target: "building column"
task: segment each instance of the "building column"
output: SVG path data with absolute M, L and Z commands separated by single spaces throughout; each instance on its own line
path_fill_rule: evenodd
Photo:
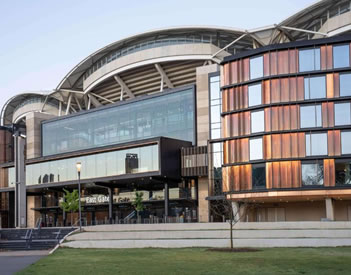
M 331 221 L 334 221 L 335 220 L 334 215 L 334 206 L 333 199 L 331 198 L 327 198 L 325 199 L 326 213 L 326 218 Z
M 164 204 L 165 210 L 165 215 L 164 213 L 165 218 L 165 222 L 169 215 L 169 189 L 168 184 L 166 181 L 164 188 L 164 200 L 165 206 Z
M 15 155 L 15 178 L 16 182 L 15 187 L 15 220 L 17 228 L 25 228 L 27 225 L 27 204 L 26 191 L 25 160 L 25 139 L 17 133 L 14 137 L 15 151 L 14 149 Z
M 112 188 L 108 188 L 109 198 L 109 223 L 112 224 L 113 224 L 113 190 Z
M 209 201 L 205 199 L 209 196 L 209 182 L 208 178 L 203 177 L 198 179 L 198 214 L 199 222 L 209 222 Z
M 39 208 L 40 206 L 40 197 L 38 196 L 28 196 L 27 199 L 27 227 L 32 228 L 34 228 L 35 227 L 37 222 L 40 217 L 40 215 L 39 211 L 36 211 L 32 208 Z

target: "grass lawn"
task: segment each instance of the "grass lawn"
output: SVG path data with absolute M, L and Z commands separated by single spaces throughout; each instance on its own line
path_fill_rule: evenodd
M 77 249 L 61 248 L 52 255 L 42 259 L 18 274 L 82 274 L 86 275 L 91 274 L 261 274 L 336 274 L 351 274 L 351 247 L 342 247 L 340 248 L 277 248 L 263 249 L 257 252 L 245 252 L 235 253 L 207 251 L 207 249 L 201 248 L 173 249 L 156 249 L 152 248 L 142 249 Z

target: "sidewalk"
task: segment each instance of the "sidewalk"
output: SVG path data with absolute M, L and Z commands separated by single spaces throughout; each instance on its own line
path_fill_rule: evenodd
M 43 257 L 48 255 L 49 254 L 49 250 L 43 250 L 45 251 L 39 250 L 41 251 L 0 251 L 0 274 L 3 275 L 10 275 L 14 274 L 19 271 L 34 263 Z

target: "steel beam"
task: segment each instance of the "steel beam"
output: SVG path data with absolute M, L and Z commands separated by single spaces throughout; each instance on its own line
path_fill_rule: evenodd
M 135 96 L 129 88 L 121 78 L 117 75 L 114 76 L 114 77 L 118 84 L 121 86 L 122 90 L 126 92 L 130 98 L 135 98 Z
M 170 88 L 174 88 L 174 86 L 163 69 L 160 64 L 157 63 L 155 64 L 154 65 L 156 69 L 159 73 L 161 76 L 161 92 L 163 89 L 163 83 L 166 83 L 169 89 Z

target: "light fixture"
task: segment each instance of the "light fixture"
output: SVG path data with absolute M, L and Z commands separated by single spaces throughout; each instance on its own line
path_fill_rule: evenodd
M 82 167 L 81 162 L 77 162 L 76 164 L 77 172 L 80 173 L 81 171 L 81 165 Z

